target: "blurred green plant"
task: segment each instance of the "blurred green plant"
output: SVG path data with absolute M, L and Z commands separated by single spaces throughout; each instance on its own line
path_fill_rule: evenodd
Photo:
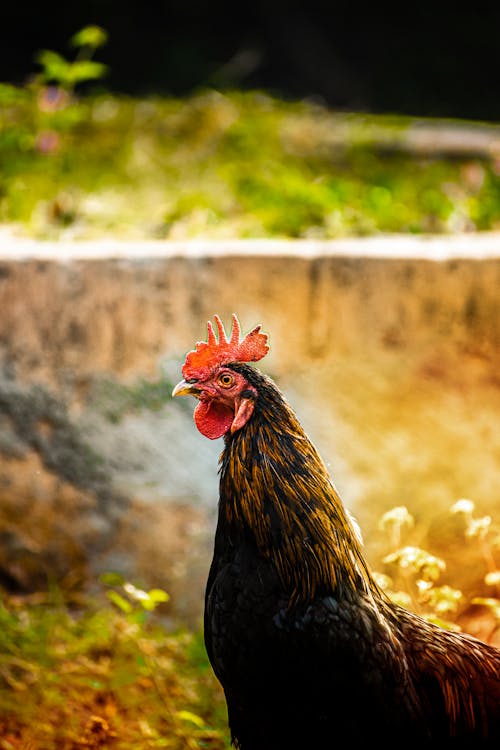
M 493 524 L 490 516 L 476 517 L 474 502 L 466 498 L 461 498 L 450 507 L 450 517 L 460 516 L 460 534 L 474 546 L 478 557 L 483 563 L 485 568 L 484 583 L 494 596 L 488 597 L 472 596 L 469 600 L 462 591 L 447 584 L 439 585 L 439 580 L 446 569 L 446 561 L 422 548 L 404 543 L 405 537 L 415 526 L 415 520 L 404 505 L 387 511 L 379 520 L 378 528 L 385 536 L 390 551 L 382 556 L 379 563 L 382 567 L 391 570 L 391 574 L 376 572 L 376 580 L 394 601 L 421 614 L 429 620 L 449 629 L 460 629 L 456 622 L 457 615 L 472 605 L 478 605 L 488 608 L 494 619 L 493 631 L 500 628 L 500 574 L 496 561 L 500 548 L 500 532 Z
M 77 51 L 75 60 L 68 60 L 54 50 L 41 50 L 36 59 L 41 68 L 23 88 L 0 83 L 0 221 L 37 222 L 36 210 L 43 211 L 42 223 L 59 229 L 73 225 L 78 216 L 78 194 L 81 187 L 73 183 L 68 155 L 77 144 L 72 140 L 78 128 L 89 122 L 89 107 L 85 100 L 76 96 L 75 89 L 82 84 L 101 79 L 108 71 L 105 65 L 92 59 L 95 51 L 107 41 L 107 33 L 98 26 L 87 26 L 75 34 L 69 42 Z
M 37 83 L 46 84 L 54 84 L 69 93 L 73 92 L 76 85 L 88 81 L 101 79 L 107 72 L 107 66 L 101 63 L 91 59 L 96 50 L 107 42 L 107 33 L 100 27 L 91 25 L 83 28 L 71 37 L 70 44 L 78 50 L 75 60 L 69 61 L 58 53 L 52 50 L 41 50 L 35 58 L 43 70 L 35 79 Z
M 134 622 L 138 619 L 141 624 L 145 621 L 147 612 L 152 612 L 161 604 L 168 602 L 169 596 L 163 589 L 153 589 L 146 591 L 125 580 L 122 576 L 116 573 L 108 573 L 101 576 L 101 582 L 111 588 L 106 592 L 110 601 L 116 606 L 126 615 L 134 615 Z
M 72 38 L 78 53 L 73 61 L 47 49 L 38 55 L 41 71 L 23 88 L 0 83 L 0 221 L 16 224 L 38 237 L 93 237 L 112 234 L 129 238 L 256 237 L 328 238 L 379 233 L 441 233 L 491 230 L 500 228 L 500 163 L 494 151 L 446 155 L 412 149 L 408 135 L 416 126 L 443 129 L 443 123 L 403 117 L 337 113 L 309 102 L 285 102 L 261 92 L 199 92 L 185 99 L 150 97 L 139 100 L 91 89 L 86 84 L 99 84 L 106 69 L 92 58 L 107 37 L 100 27 L 85 27 Z M 498 128 L 472 123 L 446 123 L 448 128 L 465 127 L 498 138 Z
M 168 595 L 160 589 L 144 590 L 111 572 L 102 577 L 103 592 L 92 600 L 65 603 L 59 593 L 39 594 L 23 599 L 2 597 L 0 604 L 0 749 L 7 750 L 30 747 L 36 750 L 73 750 L 86 747 L 112 747 L 118 750 L 144 750 L 154 748 L 226 750 L 230 746 L 227 737 L 227 716 L 223 694 L 210 669 L 201 634 L 163 626 L 155 611 L 168 601 Z

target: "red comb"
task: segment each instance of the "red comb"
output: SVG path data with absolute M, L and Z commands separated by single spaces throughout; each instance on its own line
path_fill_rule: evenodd
M 257 361 L 264 357 L 269 349 L 267 342 L 267 335 L 260 333 L 261 325 L 257 326 L 240 341 L 241 328 L 237 317 L 233 312 L 231 338 L 228 339 L 220 318 L 216 314 L 214 317 L 219 335 L 218 343 L 210 320 L 207 324 L 208 334 L 208 342 L 196 342 L 196 349 L 188 353 L 182 369 L 185 380 L 200 379 L 216 366 L 223 363 L 236 362 L 246 362 Z

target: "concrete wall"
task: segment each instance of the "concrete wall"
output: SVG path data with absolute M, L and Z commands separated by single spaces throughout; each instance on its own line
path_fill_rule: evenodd
M 471 239 L 469 250 L 437 260 L 426 258 L 428 247 L 424 243 L 417 252 L 400 252 L 391 241 L 391 252 L 346 251 L 344 244 L 317 246 L 314 252 L 292 243 L 211 249 L 193 252 L 165 245 L 121 252 L 117 245 L 92 257 L 75 248 L 46 247 L 47 252 L 4 253 L 0 263 L 0 536 L 0 582 L 23 589 L 34 588 L 50 576 L 71 587 L 103 570 L 119 570 L 135 581 L 168 588 L 181 614 L 198 614 L 209 560 L 217 493 L 217 460 L 223 441 L 210 442 L 197 433 L 192 420 L 193 402 L 168 398 L 170 384 L 178 381 L 185 353 L 206 333 L 205 322 L 217 312 L 227 324 L 234 310 L 246 331 L 259 322 L 270 335 L 271 352 L 260 364 L 285 392 L 329 466 L 347 505 L 355 512 L 368 539 L 380 513 L 394 505 L 407 505 L 417 517 L 435 517 L 461 496 L 471 497 L 483 511 L 500 514 L 500 253 L 477 259 Z

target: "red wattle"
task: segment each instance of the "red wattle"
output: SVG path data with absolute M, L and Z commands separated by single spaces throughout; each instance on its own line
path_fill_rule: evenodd
M 216 439 L 222 437 L 231 427 L 234 417 L 233 411 L 219 403 L 213 402 L 200 402 L 197 406 L 194 412 L 194 421 L 199 431 L 206 437 L 210 439 Z

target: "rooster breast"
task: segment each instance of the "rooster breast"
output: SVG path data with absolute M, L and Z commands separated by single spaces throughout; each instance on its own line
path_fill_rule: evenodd
M 359 743 L 372 742 L 374 738 L 387 742 L 399 732 L 411 732 L 412 737 L 426 737 L 426 729 L 415 702 L 415 692 L 402 648 L 370 602 L 354 597 L 340 601 L 330 595 L 318 596 L 312 601 L 291 606 L 273 565 L 257 554 L 250 544 L 240 544 L 234 550 L 217 555 L 209 576 L 205 613 L 205 636 L 210 659 L 225 692 L 230 726 L 235 745 L 244 750 L 298 750 L 335 747 L 340 735 Z

